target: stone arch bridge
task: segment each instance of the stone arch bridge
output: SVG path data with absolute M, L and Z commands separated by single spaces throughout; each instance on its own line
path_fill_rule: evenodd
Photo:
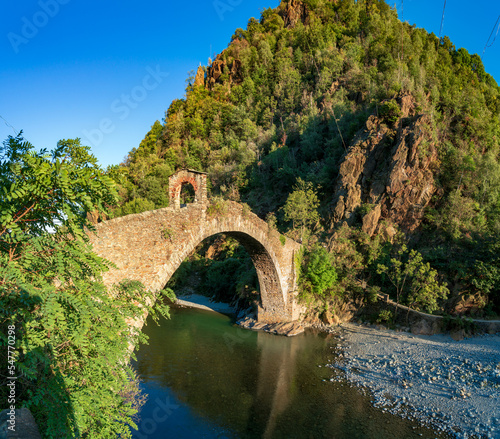
M 206 185 L 206 174 L 189 170 L 181 170 L 169 178 L 169 207 L 105 221 L 96 225 L 97 233 L 90 236 L 94 251 L 114 263 L 118 268 L 104 274 L 104 282 L 108 285 L 119 282 L 124 279 L 140 280 L 150 291 L 158 291 L 162 289 L 180 265 L 205 238 L 222 233 L 237 239 L 247 250 L 256 268 L 260 286 L 261 303 L 258 308 L 258 321 L 265 323 L 288 322 L 298 319 L 300 311 L 297 301 L 295 256 L 300 249 L 300 244 L 281 235 L 276 231 L 269 228 L 268 224 L 236 202 L 225 201 L 218 206 L 208 203 Z M 191 184 L 195 193 L 194 202 L 181 207 L 180 200 L 181 189 L 184 184 Z

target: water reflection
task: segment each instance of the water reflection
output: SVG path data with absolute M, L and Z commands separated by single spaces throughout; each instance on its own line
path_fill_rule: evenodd
M 291 338 L 285 342 L 279 337 L 275 337 L 269 338 L 268 334 L 261 333 L 257 333 L 257 343 L 260 353 L 260 359 L 256 398 L 254 404 L 262 409 L 262 412 L 268 416 L 267 422 L 263 424 L 264 430 L 262 436 L 264 439 L 272 438 L 276 427 L 278 417 L 284 412 L 291 402 L 290 387 L 294 377 L 295 363 L 295 358 L 300 347 L 300 342 L 298 338 Z
M 136 367 L 144 381 L 143 388 L 151 397 L 141 413 L 143 421 L 134 438 L 251 438 L 400 438 L 437 437 L 434 433 L 420 428 L 414 429 L 415 425 L 391 415 L 385 414 L 371 407 L 369 399 L 347 385 L 328 381 L 332 373 L 331 369 L 323 367 L 331 355 L 330 347 L 337 342 L 332 336 L 310 333 L 288 338 L 243 330 L 233 326 L 227 317 L 197 310 L 173 310 L 171 320 L 163 322 L 160 328 L 150 325 L 144 330 L 150 336 L 150 344 L 139 349 Z M 178 406 L 164 422 L 152 423 L 153 411 L 158 409 L 158 398 L 168 398 L 168 404 Z

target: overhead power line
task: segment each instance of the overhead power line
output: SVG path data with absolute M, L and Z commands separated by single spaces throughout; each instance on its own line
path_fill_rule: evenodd
M 444 4 L 443 9 L 441 23 L 440 27 L 439 38 L 441 38 L 443 27 L 445 12 L 446 4 L 446 0 L 444 0 Z
M 14 134 L 14 138 L 15 137 L 19 136 L 22 132 L 17 130 L 2 116 L 0 114 L 0 119 L 3 120 L 5 125 L 13 130 Z M 25 141 L 29 142 L 23 132 L 22 137 Z M 0 140 L 4 140 L 2 139 L 0 139 Z
M 5 118 L 0 115 L 0 117 L 4 122 L 6 126 L 10 127 L 14 131 L 14 135 L 17 136 L 19 133 Z
M 481 57 L 483 57 L 486 50 L 486 49 L 490 47 L 494 44 L 499 32 L 500 28 L 500 15 L 499 15 L 494 26 L 486 43 Z M 497 30 L 492 42 L 489 44 L 490 41 L 495 30 L 495 27 Z

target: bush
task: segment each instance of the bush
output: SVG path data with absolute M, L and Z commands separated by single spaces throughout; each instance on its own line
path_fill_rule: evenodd
M 222 197 L 218 196 L 214 196 L 210 201 L 210 204 L 207 209 L 207 214 L 210 216 L 221 216 L 225 215 L 228 209 L 227 202 Z
M 463 330 L 468 333 L 477 331 L 477 324 L 470 318 L 461 317 L 457 316 L 458 317 L 453 317 L 449 315 L 445 315 L 443 318 L 443 324 L 446 331 L 454 331 Z
M 393 124 L 397 121 L 401 114 L 401 110 L 398 104 L 395 100 L 389 100 L 391 101 L 386 101 L 381 104 L 379 108 L 379 115 L 385 122 L 389 124 Z
M 166 240 L 172 240 L 174 234 L 173 230 L 167 227 L 166 227 L 162 229 L 161 232 L 162 237 Z
M 124 204 L 121 208 L 116 211 L 115 215 L 116 217 L 123 216 L 131 214 L 136 214 L 156 209 L 155 208 L 155 203 L 152 201 L 138 197 Z
M 389 265 L 379 264 L 377 270 L 379 274 L 384 274 L 389 280 L 392 287 L 396 294 L 396 300 L 398 304 L 402 301 L 405 304 L 417 310 L 422 309 L 430 313 L 438 309 L 438 300 L 447 298 L 449 291 L 446 286 L 438 281 L 438 275 L 437 271 L 431 268 L 429 263 L 424 263 L 421 254 L 414 250 L 407 252 L 406 245 L 402 245 L 395 258 L 391 258 Z
M 319 205 L 319 201 L 316 190 L 313 187 L 312 183 L 304 181 L 299 177 L 293 192 L 288 197 L 286 203 L 283 209 L 285 216 L 285 220 L 292 221 L 294 230 L 296 227 L 301 228 L 302 235 L 304 235 L 304 228 L 313 224 L 319 220 L 319 214 L 317 210 Z
M 382 323 L 386 323 L 390 325 L 392 323 L 394 316 L 392 312 L 392 311 L 386 309 L 381 311 L 380 312 L 376 321 L 376 322 L 380 324 Z
M 333 287 L 337 281 L 337 274 L 334 266 L 333 265 L 333 257 L 326 249 L 320 246 L 316 246 L 309 252 L 308 252 L 303 260 L 301 275 L 299 279 L 302 289 L 303 295 L 314 294 L 321 297 L 324 297 L 329 289 Z

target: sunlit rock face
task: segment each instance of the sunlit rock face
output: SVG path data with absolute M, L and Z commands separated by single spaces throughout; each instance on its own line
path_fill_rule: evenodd
M 389 124 L 382 119 L 373 115 L 368 118 L 365 128 L 359 132 L 348 149 L 341 164 L 333 198 L 332 219 L 332 226 L 345 221 L 352 224 L 358 211 L 362 216 L 363 230 L 370 235 L 380 231 L 381 223 L 398 225 L 404 231 L 411 232 L 419 227 L 424 217 L 424 210 L 437 190 L 433 171 L 438 165 L 437 151 L 433 142 L 427 116 L 415 113 L 413 99 L 410 95 L 399 97 L 398 102 L 402 113 L 396 122 Z

